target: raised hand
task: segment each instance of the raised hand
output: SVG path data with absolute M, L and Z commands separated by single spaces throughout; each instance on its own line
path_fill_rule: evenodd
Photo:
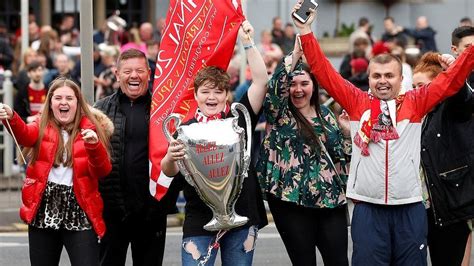
M 254 32 L 254 28 L 253 27 L 248 20 L 245 20 L 241 25 L 240 29 L 239 30 L 239 37 L 242 42 L 243 45 L 253 45 Z
M 443 54 L 438 56 L 438 59 L 444 71 L 445 70 L 455 61 L 455 57 L 449 54 Z
M 314 9 L 309 9 L 309 10 L 311 14 L 309 15 L 308 20 L 304 23 L 302 23 L 292 16 L 293 20 L 294 23 L 296 27 L 302 35 L 306 34 L 311 32 L 311 25 L 314 20 L 315 20 L 316 16 L 316 10 Z M 292 14 L 301 8 L 302 0 L 299 0 L 295 5 L 292 10 Z
M 96 144 L 98 141 L 98 137 L 95 131 L 94 131 L 90 129 L 81 129 L 81 134 L 83 139 L 85 143 L 92 144 Z

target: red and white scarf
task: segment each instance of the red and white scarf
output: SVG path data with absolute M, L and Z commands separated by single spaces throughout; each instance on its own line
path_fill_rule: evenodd
M 210 116 L 206 116 L 199 108 L 197 108 L 194 116 L 197 121 L 198 122 L 202 122 L 206 123 L 209 121 L 213 120 L 222 119 L 226 117 L 228 112 L 230 109 L 229 105 L 227 102 L 223 110 L 223 111 L 220 112 L 216 114 Z
M 391 140 L 398 139 L 399 136 L 396 130 L 396 114 L 405 95 L 400 95 L 395 99 L 387 101 L 380 100 L 369 94 L 370 100 L 370 109 L 368 113 L 363 115 L 361 119 L 361 126 L 354 138 L 354 144 L 361 149 L 361 154 L 365 156 L 370 156 L 368 146 L 370 141 L 376 143 L 383 139 L 384 140 Z

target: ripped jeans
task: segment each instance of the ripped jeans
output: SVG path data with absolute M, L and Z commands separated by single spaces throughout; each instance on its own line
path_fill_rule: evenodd
M 258 232 L 257 226 L 250 226 L 252 227 L 228 231 L 219 241 L 219 247 L 221 251 L 221 257 L 222 265 L 229 266 L 237 266 L 252 265 L 254 250 Z M 184 238 L 182 244 L 182 266 L 191 266 L 198 265 L 201 260 L 204 260 L 207 254 L 209 246 L 214 243 L 216 236 L 196 236 Z M 214 248 L 209 259 L 205 265 L 210 266 L 214 265 L 215 263 L 218 248 Z

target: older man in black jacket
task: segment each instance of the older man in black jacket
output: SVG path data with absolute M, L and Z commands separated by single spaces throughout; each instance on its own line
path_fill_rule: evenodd
M 115 128 L 111 141 L 112 155 L 112 172 L 100 182 L 100 190 L 104 203 L 104 210 L 103 215 L 107 228 L 106 234 L 101 242 L 101 265 L 125 265 L 128 246 L 131 245 L 133 265 L 154 266 L 162 264 L 164 249 L 166 229 L 166 216 L 174 207 L 177 196 L 171 187 L 165 197 L 159 203 L 150 195 L 149 186 L 148 132 L 149 127 L 151 95 L 148 86 L 151 71 L 144 53 L 135 49 L 131 49 L 122 53 L 118 60 L 116 76 L 121 88 L 115 93 L 97 102 L 94 106 L 101 110 L 113 121 Z

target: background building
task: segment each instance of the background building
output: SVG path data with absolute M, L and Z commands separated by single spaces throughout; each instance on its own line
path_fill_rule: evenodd
M 426 15 L 432 27 L 438 31 L 436 41 L 441 52 L 448 52 L 450 44 L 450 33 L 458 25 L 460 18 L 467 16 L 474 18 L 474 0 L 317 0 L 320 6 L 319 17 L 315 26 L 315 30 L 318 36 L 325 34 L 333 36 L 337 25 L 357 23 L 359 17 L 364 16 L 370 19 L 373 26 L 373 37 L 378 39 L 383 31 L 383 18 L 387 15 L 394 17 L 397 23 L 406 27 L 414 27 L 417 16 Z M 93 0 L 94 8 L 94 25 L 97 29 L 105 19 L 115 10 L 120 10 L 121 16 L 131 25 L 149 21 L 154 25 L 157 18 L 166 16 L 169 0 Z M 271 28 L 271 19 L 275 16 L 280 16 L 284 22 L 291 21 L 289 13 L 296 0 L 242 0 L 246 2 L 248 18 L 253 22 L 258 34 L 261 30 Z M 48 24 L 54 26 L 58 24 L 63 14 L 72 14 L 76 16 L 76 21 L 78 25 L 80 0 L 29 0 L 30 8 L 30 13 L 34 14 L 39 25 Z M 20 27 L 20 9 L 21 1 L 0 1 L 0 18 L 12 31 Z

